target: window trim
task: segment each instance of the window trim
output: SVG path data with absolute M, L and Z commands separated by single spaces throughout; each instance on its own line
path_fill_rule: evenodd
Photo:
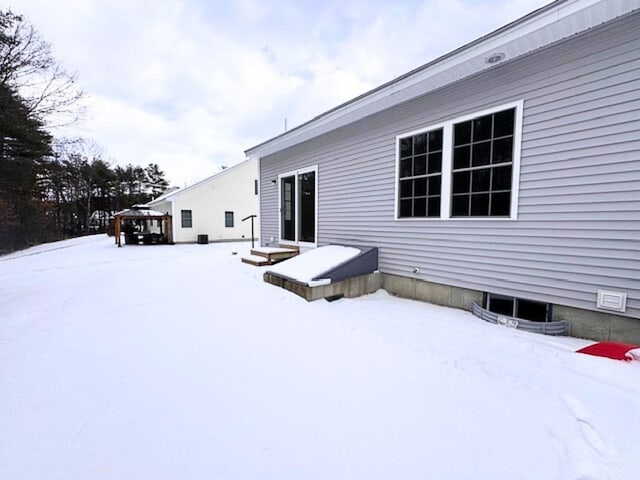
M 432 124 L 415 130 L 396 135 L 395 140 L 395 178 L 394 220 L 400 222 L 467 221 L 512 221 L 518 219 L 520 168 L 522 140 L 523 110 L 524 99 L 504 104 L 456 117 L 446 121 Z M 510 216 L 455 217 L 451 216 L 452 175 L 453 159 L 453 125 L 459 123 L 513 108 L 515 108 L 512 169 Z M 400 140 L 406 138 L 438 129 L 443 129 L 441 208 L 439 217 L 399 217 L 400 187 Z

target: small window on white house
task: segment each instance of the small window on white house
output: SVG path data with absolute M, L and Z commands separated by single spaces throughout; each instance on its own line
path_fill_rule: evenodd
M 233 228 L 234 226 L 234 212 L 230 211 L 225 211 L 225 227 L 228 228 Z
M 192 228 L 192 211 L 190 210 L 181 210 L 181 224 L 182 228 Z
M 254 194 L 257 195 L 258 195 L 259 192 L 258 187 L 258 181 L 256 178 L 254 181 Z

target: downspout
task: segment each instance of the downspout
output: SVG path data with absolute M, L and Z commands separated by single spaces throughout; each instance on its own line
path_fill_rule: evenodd
M 171 209 L 171 242 L 173 245 L 176 241 L 176 228 L 177 223 L 175 215 L 175 203 L 173 199 L 170 199 Z
M 262 182 L 261 169 L 260 171 L 261 165 L 261 158 L 257 157 L 256 161 L 256 165 L 258 182 L 258 194 L 257 198 L 258 208 L 257 207 L 258 215 L 258 222 L 259 234 L 258 240 L 260 246 L 263 246 L 264 244 L 262 237 L 262 213 L 261 208 L 262 210 L 262 204 L 261 200 L 262 196 Z

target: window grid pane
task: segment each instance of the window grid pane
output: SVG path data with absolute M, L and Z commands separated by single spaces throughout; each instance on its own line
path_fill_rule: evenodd
M 454 153 L 452 173 L 452 206 L 451 215 L 455 217 L 465 217 L 509 216 L 510 212 L 511 185 L 513 156 L 514 120 L 515 108 L 480 117 L 454 125 Z
M 400 139 L 399 152 L 399 207 L 398 216 L 401 218 L 440 217 L 440 200 L 442 168 L 443 129 L 437 129 L 432 131 L 420 133 L 413 136 Z

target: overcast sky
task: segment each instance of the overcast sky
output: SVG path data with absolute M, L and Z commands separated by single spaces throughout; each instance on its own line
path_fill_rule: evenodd
M 0 0 L 0 4 L 26 16 L 45 40 L 52 44 L 54 55 L 69 71 L 77 71 L 80 83 L 88 95 L 89 110 L 85 120 L 66 133 L 91 138 L 104 148 L 106 158 L 115 165 L 158 163 L 172 184 L 184 186 L 244 160 L 244 150 L 283 132 L 286 117 L 289 129 L 331 108 L 434 59 L 544 5 L 550 0 L 398 0 L 307 0 L 303 1 L 261 0 Z

